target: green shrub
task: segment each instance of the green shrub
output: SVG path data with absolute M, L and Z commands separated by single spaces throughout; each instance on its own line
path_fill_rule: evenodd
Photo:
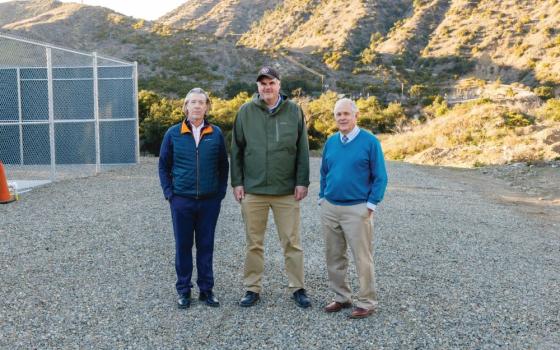
M 239 81 L 229 81 L 226 85 L 224 89 L 224 94 L 226 98 L 232 98 L 236 96 L 240 93 L 245 92 L 249 94 L 251 94 L 255 92 L 257 88 L 255 83 L 251 83 Z
M 374 63 L 377 59 L 376 49 L 379 44 L 383 40 L 383 36 L 380 32 L 376 32 L 371 35 L 369 47 L 365 48 L 360 55 L 360 63 L 365 65 Z
M 140 123 L 148 116 L 151 106 L 160 102 L 161 98 L 158 94 L 152 91 L 148 90 L 141 90 L 138 94 L 138 103 L 139 121 Z
M 284 93 L 290 96 L 294 96 L 293 92 L 299 89 L 299 91 L 305 94 L 310 95 L 316 92 L 321 92 L 322 88 L 319 78 L 314 76 L 287 76 L 282 78 L 281 87 Z
M 534 93 L 540 98 L 544 100 L 548 100 L 554 97 L 554 88 L 549 86 L 540 86 L 534 89 Z
M 160 146 L 164 135 L 168 128 L 173 125 L 180 122 L 184 117 L 182 110 L 182 100 L 171 100 L 163 97 L 161 100 L 151 105 L 148 114 L 140 125 L 140 133 L 142 149 L 155 155 L 159 155 Z
M 333 114 L 334 106 L 338 98 L 337 94 L 332 91 L 327 91 L 318 98 L 302 106 L 308 121 L 308 127 L 310 130 L 312 126 L 317 133 L 317 138 L 323 142 L 327 137 L 336 132 L 337 129 Z
M 540 109 L 539 114 L 546 119 L 547 119 L 560 122 L 560 99 L 556 98 L 552 99 L 549 99 L 545 105 Z
M 340 60 L 342 59 L 343 55 L 347 54 L 347 52 L 336 51 L 332 51 L 330 52 L 326 52 L 323 56 L 323 62 L 330 68 L 334 70 L 338 70 L 340 67 Z
M 379 132 L 393 132 L 400 127 L 406 122 L 407 118 L 404 109 L 400 103 L 396 102 L 392 102 L 382 112 L 383 120 L 378 123 L 378 128 Z
M 424 110 L 425 115 L 429 118 L 433 118 L 440 117 L 446 114 L 449 110 L 447 102 L 443 97 L 438 95 L 439 96 L 436 96 L 431 105 L 427 106 Z
M 534 124 L 534 119 L 522 113 L 514 111 L 505 111 L 500 115 L 503 120 L 505 126 L 511 128 L 528 126 Z
M 238 110 L 243 104 L 247 102 L 251 99 L 250 95 L 246 92 L 241 92 L 236 96 L 229 100 L 222 99 L 214 97 L 211 98 L 212 106 L 210 113 L 209 121 L 217 125 L 224 131 L 230 131 L 233 127 L 233 123 Z

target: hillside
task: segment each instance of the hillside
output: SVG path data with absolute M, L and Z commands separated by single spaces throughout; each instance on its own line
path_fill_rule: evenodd
M 12 13 L 18 20 L 3 25 L 0 29 L 5 32 L 66 47 L 87 51 L 93 51 L 133 61 L 139 61 L 140 87 L 153 89 L 172 94 L 179 94 L 195 85 L 200 85 L 215 91 L 221 91 L 232 79 L 254 80 L 254 64 L 262 64 L 270 59 L 255 50 L 236 47 L 234 42 L 218 38 L 214 36 L 191 30 L 174 29 L 160 23 L 141 20 L 126 16 L 102 7 L 82 5 L 75 3 L 62 3 L 55 1 L 40 1 L 24 2 L 15 1 L 1 4 L 5 14 Z M 7 22 L 8 16 L 2 18 Z
M 560 0 L 518 1 L 514 0 L 266 0 L 257 2 L 246 0 L 211 0 L 189 1 L 153 22 L 128 17 L 105 8 L 46 0 L 28 1 L 14 1 L 0 4 L 0 30 L 61 45 L 89 51 L 95 51 L 140 62 L 141 86 L 168 93 L 196 84 L 222 91 L 238 82 L 247 86 L 252 83 L 255 66 L 265 63 L 279 63 L 284 77 L 290 80 L 290 90 L 303 85 L 306 91 L 318 94 L 328 87 L 341 93 L 374 94 L 385 102 L 413 96 L 415 89 L 423 89 L 423 97 L 451 94 L 458 79 L 473 76 L 485 81 L 522 84 L 532 89 L 543 85 L 560 88 Z
M 0 3 L 0 27 L 18 20 L 35 16 L 60 6 L 62 5 L 62 3 L 48 0 L 32 0 L 30 1 L 16 1 L 4 3 Z
M 424 124 L 416 125 L 406 131 L 392 135 L 382 136 L 383 147 L 387 158 L 421 164 L 442 165 L 461 167 L 508 164 L 518 162 L 527 162 L 560 160 L 560 100 L 549 100 L 546 105 L 538 108 L 527 109 L 522 106 L 503 103 L 498 104 L 489 100 L 482 99 L 458 105 L 448 111 L 443 105 L 433 109 L 432 119 Z
M 403 14 L 403 10 L 410 6 L 411 0 L 376 0 L 372 1 L 358 0 L 286 0 L 273 11 L 270 11 L 257 23 L 239 40 L 240 44 L 261 49 L 281 48 L 298 51 L 309 52 L 328 49 L 353 51 L 367 46 L 371 34 L 377 32 L 386 33 L 391 27 Z
M 431 34 L 429 42 L 421 53 L 423 57 L 436 59 L 447 56 L 460 56 L 472 59 L 478 64 L 476 75 L 485 79 L 495 79 L 499 77 L 504 81 L 512 82 L 516 81 L 532 86 L 545 83 L 560 84 L 560 2 L 556 0 L 537 0 L 527 1 L 505 0 L 500 1 L 486 0 L 477 1 L 453 1 L 445 17 L 436 30 Z
M 159 18 L 158 22 L 177 28 L 191 29 L 219 36 L 226 36 L 232 34 L 236 35 L 246 32 L 254 22 L 259 20 L 265 12 L 272 9 L 281 3 L 281 0 L 263 0 L 256 2 L 252 0 L 204 0 L 200 1 L 189 1 Z

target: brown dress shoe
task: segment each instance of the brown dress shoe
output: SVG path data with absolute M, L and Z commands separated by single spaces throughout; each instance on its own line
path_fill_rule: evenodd
M 333 302 L 327 305 L 324 309 L 325 312 L 329 313 L 338 312 L 342 310 L 342 309 L 349 308 L 352 306 L 351 302 L 346 302 L 342 303 L 334 301 Z
M 355 307 L 352 311 L 352 312 L 349 316 L 349 318 L 354 319 L 358 319 L 365 318 L 374 313 L 375 311 L 375 309 L 368 309 L 357 307 Z

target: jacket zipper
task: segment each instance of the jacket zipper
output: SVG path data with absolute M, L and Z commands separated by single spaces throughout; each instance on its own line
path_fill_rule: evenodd
M 276 142 L 279 142 L 279 132 L 278 119 L 276 118 Z
M 196 148 L 196 174 L 197 172 L 196 179 L 197 186 L 196 195 L 197 200 L 199 196 L 199 154 L 198 145 Z

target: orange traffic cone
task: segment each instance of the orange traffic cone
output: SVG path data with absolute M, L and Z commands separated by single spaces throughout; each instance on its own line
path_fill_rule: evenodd
M 12 202 L 16 200 L 15 196 L 10 194 L 4 169 L 3 163 L 0 160 L 0 204 L 4 204 Z

